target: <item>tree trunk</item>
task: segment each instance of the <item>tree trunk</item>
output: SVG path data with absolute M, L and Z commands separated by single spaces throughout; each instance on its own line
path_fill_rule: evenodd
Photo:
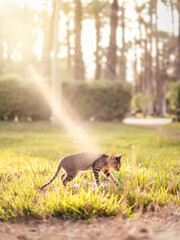
M 156 79 L 156 113 L 161 116 L 164 116 L 165 112 L 164 113 L 165 109 L 164 104 L 165 104 L 164 97 L 164 86 L 162 78 L 160 72 L 160 62 L 159 55 L 160 57 L 159 46 L 159 38 L 158 25 L 158 21 L 157 6 L 156 8 L 156 73 L 155 71 Z
M 152 68 L 152 56 L 150 51 L 148 54 L 148 66 L 147 81 L 147 87 L 149 99 L 148 100 L 147 114 L 152 115 L 154 114 L 153 99 L 153 91 L 154 93 L 153 84 Z
M 67 24 L 66 35 L 67 49 L 67 72 L 71 75 L 72 62 L 71 61 L 71 52 L 70 37 L 70 27 L 69 29 L 70 22 L 68 17 Z
M 153 99 L 153 91 L 154 93 L 153 84 L 153 79 L 152 62 L 152 35 L 153 25 L 152 21 L 153 13 L 153 5 L 152 0 L 150 0 L 149 7 L 150 23 L 150 27 L 149 40 L 150 46 L 148 54 L 148 72 L 147 77 L 148 91 L 149 99 L 148 101 L 147 114 L 151 115 L 154 114 Z
M 178 52 L 177 65 L 176 69 L 178 70 L 176 70 L 177 74 L 177 81 L 180 81 L 180 9 L 178 15 L 179 13 L 179 19 L 178 24 L 179 24 L 178 28 L 179 28 L 178 36 L 178 40 L 177 44 L 178 48 Z
M 140 92 L 139 89 L 139 75 L 137 69 L 137 56 L 136 47 L 136 43 L 134 49 L 135 49 L 134 54 L 134 60 L 135 58 L 133 66 L 134 80 L 134 90 L 135 94 L 139 93 Z
M 59 117 L 59 111 L 61 111 L 61 82 L 59 74 L 58 61 L 58 56 L 57 58 L 58 53 L 58 49 L 59 45 L 58 41 L 59 23 L 59 17 L 60 5 L 60 1 L 58 0 L 56 0 L 55 5 L 55 15 L 54 19 L 53 36 L 53 49 L 52 68 L 52 124 L 54 125 L 58 125 L 60 121 Z M 58 110 L 57 108 L 58 106 Z
M 43 23 L 44 41 L 42 53 L 42 76 L 46 77 L 50 77 L 51 75 L 51 70 L 52 72 L 51 65 L 51 55 L 53 40 L 53 29 L 55 14 L 55 2 L 54 0 L 53 7 L 53 12 L 50 18 L 47 22 L 48 15 L 47 17 L 47 13 L 44 9 L 44 12 L 42 12 L 43 17 Z
M 110 40 L 107 55 L 107 59 L 105 71 L 105 78 L 108 80 L 116 80 L 116 67 L 117 59 L 116 50 L 117 52 L 116 36 L 118 20 L 118 0 L 113 0 L 112 5 L 111 3 L 111 8 L 110 25 Z
M 142 93 L 144 93 L 144 86 L 143 88 L 144 84 L 143 86 L 144 82 L 143 84 L 144 79 L 143 68 L 142 51 L 143 46 L 142 45 L 142 36 L 141 21 L 141 12 L 138 12 L 138 24 L 139 36 L 139 40 L 140 54 L 141 52 L 140 57 L 141 67 L 141 71 L 139 75 L 139 91 Z
M 3 41 L 0 41 L 0 75 L 2 75 L 3 74 L 5 69 L 4 66 L 5 61 L 4 54 Z
M 122 81 L 126 81 L 126 64 L 125 49 L 125 9 L 123 5 L 121 8 L 121 22 L 122 38 L 122 47 L 121 51 L 120 64 L 119 63 L 120 67 L 120 80 Z
M 172 29 L 172 35 L 174 35 L 175 30 L 174 17 L 174 1 L 172 0 L 170 2 L 171 15 Z
M 100 39 L 100 20 L 99 16 L 96 16 L 95 25 L 96 23 L 96 53 L 95 51 L 96 62 L 95 77 L 96 81 L 98 79 L 100 79 L 101 71 L 100 57 L 99 55 L 100 45 L 99 47 Z
M 75 50 L 74 61 L 75 63 L 74 76 L 76 80 L 84 80 L 84 65 L 82 57 L 82 52 L 81 39 L 82 21 L 82 11 L 81 0 L 75 0 Z
M 141 76 L 140 80 L 141 88 L 141 92 L 144 94 L 146 94 L 147 86 L 146 88 L 147 76 L 146 78 L 147 72 L 147 61 L 146 63 L 147 59 L 146 60 L 147 56 L 147 41 L 144 40 L 143 42 L 141 39 L 141 48 L 145 50 L 144 51 L 142 54 L 141 59 Z

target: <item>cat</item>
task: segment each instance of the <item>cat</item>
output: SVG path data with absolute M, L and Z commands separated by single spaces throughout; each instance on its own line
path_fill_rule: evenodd
M 109 178 L 115 183 L 117 184 L 117 182 L 115 178 L 112 173 L 110 173 L 109 169 L 112 168 L 116 171 L 119 171 L 121 166 L 121 160 L 124 155 L 122 154 L 118 156 L 114 156 L 114 154 L 109 155 L 96 153 L 82 152 L 81 153 L 77 153 L 63 157 L 60 161 L 58 165 L 57 169 L 54 175 L 49 182 L 48 182 L 41 187 L 41 190 L 52 182 L 57 176 L 62 167 L 63 168 L 65 172 L 61 175 L 61 180 L 65 188 L 67 183 L 68 182 L 74 179 L 79 172 L 84 171 L 88 171 L 92 170 L 95 178 L 96 184 L 98 186 L 100 185 L 99 174 L 101 170 L 105 176 Z

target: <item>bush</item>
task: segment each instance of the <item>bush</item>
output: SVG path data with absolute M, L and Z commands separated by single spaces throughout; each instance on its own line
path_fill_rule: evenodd
M 66 103 L 67 111 L 68 109 L 71 114 L 75 113 L 83 120 L 89 120 L 91 119 L 96 120 L 109 121 L 115 119 L 122 120 L 129 109 L 131 96 L 129 86 L 124 84 L 117 83 L 109 84 L 111 83 L 106 84 L 94 83 L 90 84 L 86 83 L 63 83 L 62 88 L 64 104 Z M 49 119 L 51 112 L 37 88 L 35 84 L 29 81 L 25 83 L 17 79 L 10 80 L 6 79 L 0 80 L 0 119 L 14 119 L 15 115 L 22 119 L 29 117 L 36 120 L 45 119 Z
M 180 121 L 180 82 L 174 82 L 176 83 L 172 83 L 170 89 L 171 90 L 170 93 L 170 100 L 172 107 L 175 111 L 177 116 L 177 120 Z
M 94 82 L 90 84 L 86 83 L 65 83 L 63 86 L 63 94 L 64 98 L 69 105 L 71 105 L 71 109 L 73 108 L 79 117 L 80 116 L 82 120 L 87 120 L 91 119 L 105 121 L 110 121 L 114 119 L 122 120 L 125 116 L 130 107 L 131 93 L 130 86 L 125 84 L 115 83 L 108 83 L 104 84 L 100 83 L 94 83 Z
M 134 111 L 138 112 L 142 112 L 144 116 L 146 116 L 148 104 L 149 98 L 147 94 L 137 93 L 139 94 L 134 95 L 134 97 L 132 99 L 131 105 Z
M 14 119 L 15 115 L 22 119 L 29 117 L 33 119 L 45 119 L 49 118 L 50 114 L 50 110 L 46 104 L 45 104 L 36 87 L 32 82 L 23 83 L 22 81 L 15 79 L 11 80 L 5 79 L 7 80 L 1 79 L 0 82 L 0 118 L 1 120 L 6 119 L 10 119 L 10 120 Z

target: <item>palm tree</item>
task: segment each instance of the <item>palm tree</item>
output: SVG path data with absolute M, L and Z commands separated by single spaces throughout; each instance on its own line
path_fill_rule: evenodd
M 76 80 L 84 80 L 84 65 L 82 55 L 81 37 L 82 23 L 82 9 L 81 0 L 75 0 L 75 48 L 74 61 L 75 65 L 74 70 L 74 76 Z
M 113 0 L 112 5 L 111 3 L 111 8 L 110 25 L 110 38 L 109 45 L 107 53 L 106 67 L 105 70 L 105 78 L 108 80 L 116 80 L 116 74 L 117 56 L 116 54 L 117 50 L 116 35 L 118 23 L 118 0 Z
M 100 41 L 101 36 L 100 32 L 102 24 L 102 20 L 101 20 L 103 12 L 103 10 L 105 10 L 108 4 L 108 2 L 103 0 L 104 1 L 97 0 L 93 0 L 87 4 L 86 9 L 86 13 L 95 20 L 96 36 L 96 45 L 95 60 L 96 64 L 95 75 L 95 79 L 100 79 L 101 71 L 100 54 Z

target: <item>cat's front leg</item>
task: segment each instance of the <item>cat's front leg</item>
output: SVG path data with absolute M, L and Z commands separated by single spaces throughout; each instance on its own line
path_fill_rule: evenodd
M 101 169 L 99 165 L 98 164 L 94 164 L 93 167 L 93 169 L 92 169 L 95 180 L 97 187 L 100 185 L 100 181 L 99 176 Z
M 106 177 L 110 179 L 112 180 L 110 181 L 113 181 L 116 185 L 117 183 L 117 181 L 112 173 L 108 170 L 104 170 L 103 172 Z

